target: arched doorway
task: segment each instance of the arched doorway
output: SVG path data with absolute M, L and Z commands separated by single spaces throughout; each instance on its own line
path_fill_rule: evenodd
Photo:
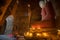
M 9 15 L 6 19 L 7 22 L 5 32 L 4 34 L 11 34 L 12 33 L 13 25 L 14 18 L 13 15 Z

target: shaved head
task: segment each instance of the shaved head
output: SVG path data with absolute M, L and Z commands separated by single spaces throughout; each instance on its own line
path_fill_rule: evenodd
M 42 9 L 44 7 L 46 3 L 44 1 L 40 1 L 39 4 L 39 5 Z

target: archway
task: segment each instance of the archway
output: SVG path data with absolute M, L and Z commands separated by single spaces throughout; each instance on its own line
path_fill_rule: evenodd
M 9 15 L 6 19 L 7 22 L 5 32 L 4 34 L 11 34 L 12 33 L 13 25 L 14 18 L 13 15 Z

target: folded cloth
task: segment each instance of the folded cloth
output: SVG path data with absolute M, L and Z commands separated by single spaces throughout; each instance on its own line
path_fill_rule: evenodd
M 9 37 L 13 37 L 13 35 L 11 34 L 6 35 Z

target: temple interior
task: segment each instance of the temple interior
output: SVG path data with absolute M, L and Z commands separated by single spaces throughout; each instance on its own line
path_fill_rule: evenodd
M 0 0 L 0 39 L 3 40 L 60 40 L 60 0 Z M 44 8 L 46 9 L 41 8 L 40 5 L 42 3 L 39 4 L 40 1 L 42 1 L 46 2 Z M 51 4 L 48 3 L 51 2 Z M 45 16 L 46 14 L 48 16 Z M 44 14 L 45 12 L 45 15 Z

